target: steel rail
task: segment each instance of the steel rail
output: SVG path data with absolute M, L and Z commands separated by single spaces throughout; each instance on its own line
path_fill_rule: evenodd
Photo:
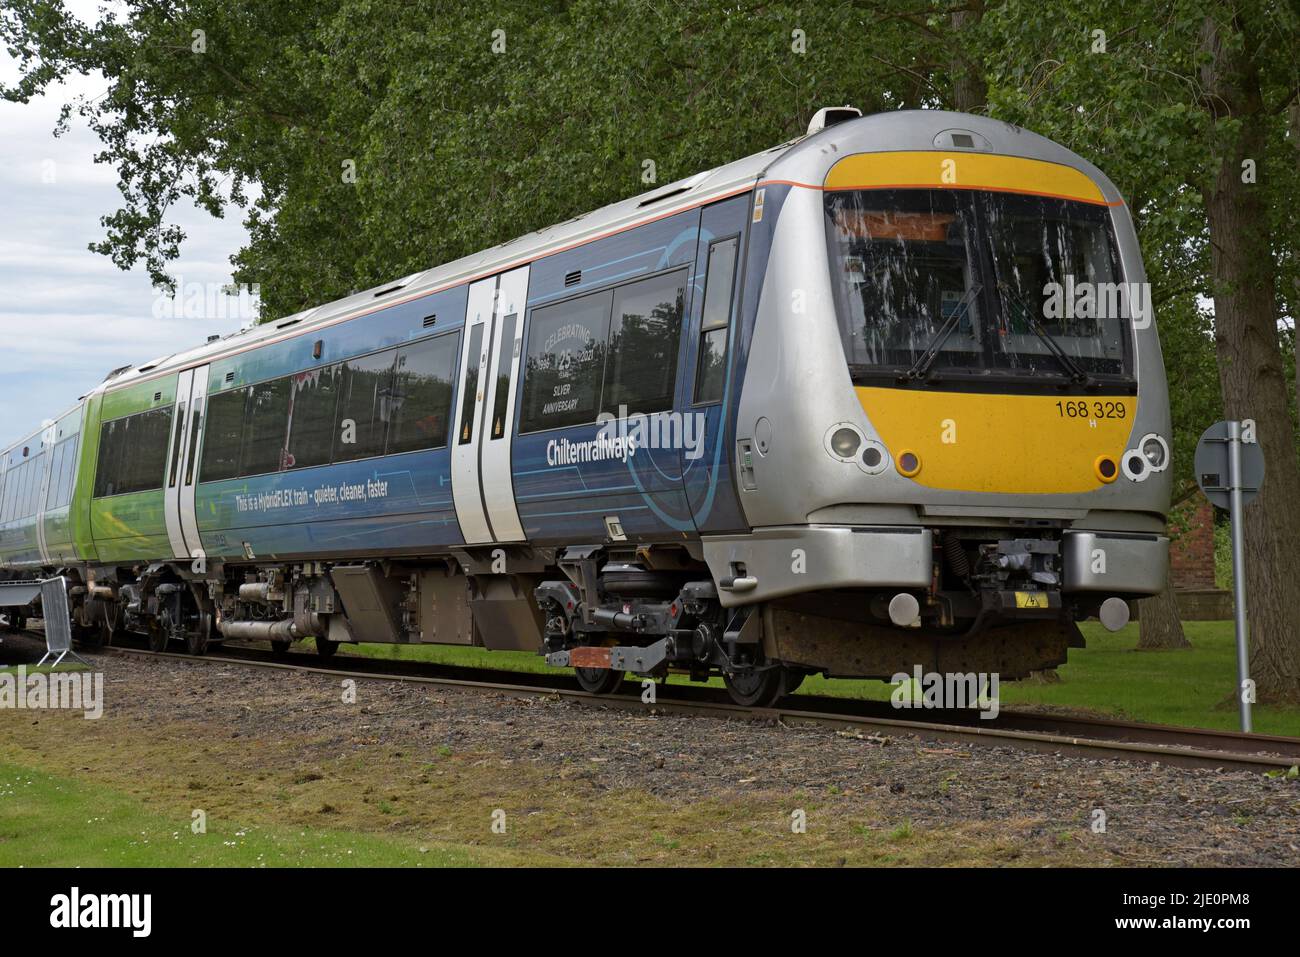
M 769 708 L 748 708 L 731 703 L 719 690 L 659 684 L 654 704 L 642 703 L 639 684 L 633 693 L 622 691 L 599 695 L 576 689 L 567 675 L 485 670 L 410 661 L 391 661 L 347 655 L 329 660 L 301 653 L 275 657 L 258 649 L 230 648 L 200 657 L 115 644 L 108 652 L 304 672 L 357 679 L 407 682 L 494 692 L 516 697 L 547 697 L 638 712 L 704 715 L 724 720 L 769 721 L 784 725 L 828 727 L 865 736 L 910 735 L 931 742 L 1004 746 L 1047 753 L 1149 762 L 1182 767 L 1263 771 L 1289 769 L 1300 764 L 1300 738 L 1295 738 L 1031 713 L 1002 711 L 994 721 L 983 721 L 971 713 L 927 711 L 925 719 L 912 718 L 885 703 L 815 695 L 791 695 Z

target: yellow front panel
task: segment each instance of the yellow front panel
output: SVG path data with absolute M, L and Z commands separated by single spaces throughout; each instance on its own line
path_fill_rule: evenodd
M 857 387 L 858 396 L 869 419 L 896 463 L 899 455 L 909 450 L 919 458 L 920 471 L 910 480 L 929 488 L 968 492 L 1048 494 L 1091 492 L 1104 486 L 1094 467 L 1099 456 L 1110 455 L 1118 464 L 1129 440 L 1137 407 L 1136 396 L 1062 396 L 989 394 L 923 391 L 903 388 Z
M 1026 158 L 976 153 L 958 153 L 938 151 L 900 151 L 856 154 L 846 157 L 831 167 L 824 184 L 827 189 L 935 188 L 978 189 L 1048 196 L 1101 204 L 1106 202 L 1098 186 L 1081 171 L 1064 165 Z

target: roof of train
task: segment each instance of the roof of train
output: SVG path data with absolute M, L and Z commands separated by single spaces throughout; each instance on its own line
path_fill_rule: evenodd
M 842 122 L 735 161 L 662 186 L 456 260 L 269 322 L 260 324 L 189 350 L 152 360 L 109 377 L 88 394 L 109 391 L 278 340 L 299 336 L 319 327 L 354 318 L 580 245 L 630 226 L 687 210 L 744 190 L 763 179 L 812 185 L 821 183 L 830 167 L 848 153 L 943 149 L 938 137 L 953 129 L 975 132 L 986 139 L 993 153 L 1040 159 L 1078 168 L 1096 182 L 1108 199 L 1119 199 L 1115 187 L 1095 166 L 1059 144 L 1006 122 L 973 115 L 929 110 L 910 110 L 875 114 Z M 44 431 L 39 429 L 3 449 L 2 455 Z

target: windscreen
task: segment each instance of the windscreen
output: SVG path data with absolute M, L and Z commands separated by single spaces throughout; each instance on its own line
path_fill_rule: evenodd
M 1052 198 L 968 190 L 835 190 L 826 194 L 826 213 L 838 320 L 846 355 L 855 378 L 923 373 L 928 379 L 969 376 L 1120 377 L 1131 372 L 1129 297 L 1121 276 L 1106 207 Z

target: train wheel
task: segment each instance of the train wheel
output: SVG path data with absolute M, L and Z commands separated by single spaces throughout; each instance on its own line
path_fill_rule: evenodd
M 104 613 L 98 626 L 100 634 L 99 642 L 102 647 L 111 646 L 124 632 L 120 620 L 121 616 L 119 604 L 104 604 Z
M 746 707 L 769 707 L 786 693 L 786 669 L 778 666 L 760 670 L 724 674 L 724 683 L 732 700 L 739 705 Z
M 206 652 L 211 632 L 211 616 L 205 612 L 200 612 L 193 627 L 185 633 L 185 641 L 187 653 L 193 656 L 201 656 Z
M 149 623 L 148 634 L 148 645 L 150 650 L 156 652 L 162 652 L 167 650 L 168 644 L 172 629 L 172 622 L 170 610 L 165 608 L 159 612 L 158 617 Z
M 317 653 L 322 658 L 329 659 L 333 657 L 337 651 L 339 646 L 339 642 L 317 637 L 315 641 Z
M 808 675 L 806 671 L 790 668 L 786 668 L 784 685 L 782 691 L 782 696 L 792 694 L 798 689 Z
M 104 635 L 102 627 L 98 625 L 90 625 L 88 626 L 77 626 L 74 636 L 79 644 L 87 649 L 100 649 L 104 643 Z
M 287 656 L 292 643 L 290 640 L 270 640 L 273 657 L 282 658 Z
M 611 669 L 585 668 L 574 668 L 578 684 L 584 691 L 594 694 L 609 694 L 619 688 L 623 681 L 625 675 L 622 671 Z

